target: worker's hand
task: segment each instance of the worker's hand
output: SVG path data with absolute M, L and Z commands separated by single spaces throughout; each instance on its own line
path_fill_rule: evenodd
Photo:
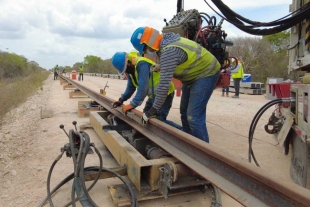
M 122 105 L 123 103 L 123 101 L 121 101 L 120 97 L 119 100 L 113 103 L 112 106 L 114 108 L 115 108 Z
M 124 105 L 122 109 L 123 113 L 125 114 L 129 111 L 135 107 L 132 107 L 129 103 L 128 105 Z
M 155 64 L 150 67 L 151 72 L 159 72 L 160 70 L 160 64 Z
M 151 107 L 152 108 L 148 111 L 144 113 L 143 114 L 141 118 L 142 125 L 145 126 L 150 118 L 156 117 L 156 116 L 158 112 L 155 108 Z

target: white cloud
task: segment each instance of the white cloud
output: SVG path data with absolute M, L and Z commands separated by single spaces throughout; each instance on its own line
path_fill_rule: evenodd
M 133 31 L 140 26 L 151 26 L 161 31 L 164 25 L 164 18 L 170 20 L 176 12 L 176 0 L 115 0 L 111 1 L 103 0 L 32 0 L 25 1 L 21 0 L 0 0 L 0 50 L 5 50 L 9 47 L 8 51 L 23 55 L 30 60 L 34 60 L 47 69 L 52 67 L 57 64 L 62 65 L 73 65 L 75 62 L 82 61 L 86 55 L 94 55 L 99 56 L 104 59 L 109 58 L 117 51 L 128 51 L 132 49 L 129 39 Z M 231 0 L 222 1 L 237 12 L 241 10 L 246 17 L 250 19 L 260 21 L 272 21 L 288 13 L 288 7 L 292 0 L 262 0 L 258 1 L 248 0 L 243 0 L 242 3 Z M 214 15 L 214 13 L 206 4 L 203 0 L 199 0 L 193 1 L 185 0 L 185 9 L 191 9 L 195 8 L 202 12 Z M 244 36 L 248 34 L 242 32 L 229 23 L 225 22 L 222 28 L 231 36 Z M 263 15 L 265 11 L 259 8 L 277 5 L 286 5 L 286 11 L 278 11 L 278 9 L 268 15 Z M 254 9 L 261 11 L 261 16 L 253 16 L 245 11 Z M 214 8 L 216 7 L 210 3 Z

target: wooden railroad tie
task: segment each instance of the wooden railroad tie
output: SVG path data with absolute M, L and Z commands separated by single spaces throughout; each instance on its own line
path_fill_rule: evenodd
M 75 98 L 86 98 L 90 97 L 81 91 L 79 90 L 75 90 L 70 92 L 69 93 L 69 97 L 70 99 Z
M 73 85 L 71 85 L 67 84 L 69 85 L 64 85 L 63 88 L 63 90 L 70 89 L 75 89 L 77 88 Z
M 60 85 L 67 84 L 68 86 L 69 83 L 65 80 L 61 78 L 60 79 Z
M 93 111 L 99 111 L 103 110 L 102 106 L 100 106 L 97 102 L 93 101 L 78 101 L 78 116 L 81 118 L 89 116 L 90 112 Z

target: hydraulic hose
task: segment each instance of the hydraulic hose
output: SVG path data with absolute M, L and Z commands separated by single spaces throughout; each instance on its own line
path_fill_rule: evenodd
M 128 189 L 130 196 L 132 200 L 132 204 L 131 207 L 138 207 L 138 201 L 137 203 L 136 197 L 130 185 L 127 181 L 123 179 L 121 175 L 108 168 L 102 167 L 102 171 L 109 172 L 119 178 L 125 185 Z M 51 191 L 51 195 L 52 195 L 59 189 L 68 182 L 74 178 L 74 173 L 72 173 L 69 175 L 64 179 Z M 99 167 L 97 166 L 92 166 L 84 168 L 85 171 L 99 171 Z M 46 196 L 37 207 L 43 207 L 45 203 L 48 199 Z M 64 205 L 67 207 L 67 206 L 71 205 L 71 203 L 68 205 L 69 204 Z M 89 192 L 91 186 L 90 186 L 88 190 Z M 100 176 L 99 172 L 98 175 L 99 176 Z M 94 186 L 93 184 L 92 188 Z
M 51 166 L 48 174 L 47 183 L 47 198 L 49 202 L 50 206 L 50 207 L 54 207 L 51 197 L 50 187 L 50 183 L 52 172 L 56 164 L 61 158 L 64 152 L 64 150 L 53 162 Z
M 251 161 L 251 156 L 253 157 L 253 161 L 254 159 L 256 165 L 259 166 L 259 165 L 255 157 L 252 147 L 252 143 L 255 129 L 257 124 L 259 120 L 266 110 L 267 110 L 272 106 L 278 104 L 280 104 L 286 102 L 291 102 L 291 99 L 289 98 L 285 98 L 287 99 L 279 99 L 273 100 L 267 103 L 257 112 L 252 121 L 250 126 L 249 133 L 249 144 L 248 159 L 250 163 Z

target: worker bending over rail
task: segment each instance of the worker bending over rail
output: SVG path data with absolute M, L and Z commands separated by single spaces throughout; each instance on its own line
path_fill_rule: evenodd
M 150 118 L 154 116 L 161 107 L 165 101 L 172 77 L 173 77 L 181 81 L 183 85 L 180 109 L 182 125 L 184 131 L 206 142 L 209 142 L 209 138 L 206 126 L 206 106 L 211 95 L 214 89 L 219 76 L 220 64 L 212 54 L 200 45 L 195 42 L 185 38 L 181 38 L 179 34 L 171 33 L 166 33 L 162 35 L 156 30 L 150 27 L 140 27 L 132 33 L 131 42 L 135 49 L 138 50 L 141 55 L 147 51 L 154 52 L 158 55 L 160 62 L 160 70 L 161 72 L 160 81 L 157 87 L 157 92 L 155 100 L 149 111 L 144 112 L 143 117 L 143 122 L 147 122 Z
M 143 57 L 139 57 L 138 52 L 134 51 L 128 54 L 125 52 L 116 52 L 112 58 L 112 64 L 123 76 L 126 72 L 128 79 L 127 86 L 125 91 L 119 99 L 119 100 L 113 103 L 113 107 L 115 108 L 122 105 L 124 101 L 128 100 L 133 94 L 137 88 L 137 92 L 135 96 L 128 105 L 124 105 L 122 109 L 125 114 L 132 109 L 142 104 L 143 100 L 148 94 L 148 98 L 149 97 L 143 110 L 143 112 L 149 111 L 152 106 L 153 101 L 156 96 L 157 87 L 160 79 L 160 72 L 151 71 L 151 66 L 154 65 L 152 68 L 156 70 L 155 64 L 153 61 Z M 166 98 L 162 105 L 154 116 L 155 116 L 160 120 L 170 125 L 179 129 L 183 128 L 179 125 L 166 119 L 171 108 L 174 96 L 174 85 L 171 80 L 169 83 L 169 87 L 166 93 Z

